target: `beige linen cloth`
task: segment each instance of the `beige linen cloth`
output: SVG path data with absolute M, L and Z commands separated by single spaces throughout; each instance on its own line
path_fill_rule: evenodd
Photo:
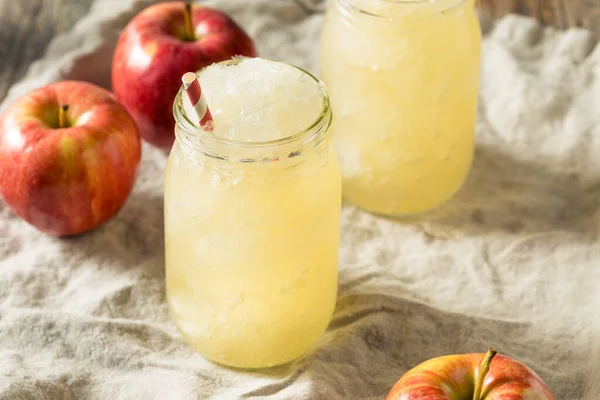
M 292 364 L 267 371 L 241 372 L 211 364 L 184 344 L 169 317 L 165 302 L 162 197 L 162 174 L 166 155 L 146 145 L 136 188 L 118 216 L 97 231 L 72 239 L 55 239 L 39 233 L 15 217 L 2 201 L 0 207 L 0 400 L 135 399 L 383 399 L 396 380 L 411 367 L 428 358 L 453 353 L 485 351 L 490 344 L 536 369 L 560 400 L 600 400 L 600 243 L 597 239 L 600 226 L 600 49 L 586 30 L 554 31 L 526 18 L 510 16 L 493 26 L 484 20 L 483 68 L 477 150 L 473 170 L 465 187 L 454 200 L 427 218 L 406 223 L 374 216 L 347 205 L 343 210 L 339 300 L 331 325 L 312 353 Z M 2 107 L 26 91 L 59 79 L 83 79 L 108 87 L 112 49 L 123 25 L 151 1 L 97 0 L 88 16 L 70 32 L 56 38 L 43 59 L 33 65 L 25 80 L 14 86 Z M 319 0 L 216 0 L 204 2 L 230 13 L 252 35 L 262 56 L 285 60 L 318 73 L 319 37 L 325 3 Z

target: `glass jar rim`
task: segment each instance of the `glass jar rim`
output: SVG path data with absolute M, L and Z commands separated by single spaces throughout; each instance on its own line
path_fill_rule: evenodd
M 173 103 L 173 112 L 176 124 L 181 126 L 185 131 L 195 133 L 201 141 L 223 146 L 252 149 L 271 148 L 287 145 L 302 141 L 305 137 L 310 136 L 304 143 L 311 142 L 320 135 L 322 129 L 318 129 L 325 123 L 330 124 L 331 115 L 330 100 L 329 95 L 323 82 L 309 72 L 297 66 L 280 61 L 264 59 L 268 61 L 287 65 L 295 68 L 312 79 L 321 89 L 323 105 L 321 111 L 314 121 L 306 128 L 300 131 L 285 137 L 279 139 L 264 141 L 243 141 L 217 136 L 210 132 L 204 130 L 189 118 L 183 106 L 182 97 L 184 89 L 183 84 L 180 88 Z M 234 58 L 216 63 L 219 65 L 234 65 L 248 59 L 248 57 L 234 57 Z M 208 66 L 196 72 L 198 77 Z
M 393 4 L 395 3 L 400 6 L 402 5 L 406 5 L 424 3 L 438 3 L 449 0 L 375 0 L 381 3 Z M 354 9 L 362 14 L 373 17 L 380 18 L 388 18 L 384 15 L 378 14 L 364 9 L 354 3 L 353 0 L 337 0 L 337 2 L 344 4 Z M 441 12 L 446 12 L 453 9 L 457 8 L 468 2 L 470 0 L 453 0 L 451 5 L 450 3 L 447 8 L 442 9 Z

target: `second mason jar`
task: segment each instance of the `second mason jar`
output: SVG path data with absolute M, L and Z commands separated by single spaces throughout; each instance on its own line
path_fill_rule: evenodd
M 262 368 L 285 363 L 301 355 L 312 347 L 328 325 L 336 303 L 341 201 L 341 177 L 338 162 L 329 139 L 331 116 L 328 97 L 323 85 L 311 75 L 290 65 L 259 59 L 238 59 L 211 66 L 199 73 L 202 89 L 214 118 L 213 131 L 200 128 L 181 90 L 175 101 L 176 140 L 169 157 L 165 173 L 165 222 L 167 299 L 172 316 L 184 338 L 191 346 L 213 361 L 240 368 Z
M 334 115 L 333 139 L 342 167 L 344 198 L 369 211 L 386 215 L 403 216 L 422 213 L 446 202 L 460 187 L 468 174 L 473 156 L 479 77 L 481 37 L 479 25 L 472 0 L 333 0 L 328 11 L 322 35 L 321 75 L 330 93 Z

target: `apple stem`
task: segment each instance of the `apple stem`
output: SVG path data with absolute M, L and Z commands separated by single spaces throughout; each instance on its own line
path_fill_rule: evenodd
M 69 107 L 67 104 L 63 105 L 59 108 L 59 116 L 58 120 L 59 128 L 65 128 L 66 126 L 66 113 Z
M 493 348 L 490 348 L 484 357 L 478 369 L 475 388 L 473 396 L 473 400 L 481 400 L 481 396 L 483 388 L 484 380 L 490 369 L 492 359 L 494 358 L 497 353 Z
M 192 5 L 190 1 L 187 1 L 185 4 L 184 16 L 185 26 L 185 34 L 186 40 L 191 41 L 195 41 L 195 35 L 193 30 L 192 15 Z

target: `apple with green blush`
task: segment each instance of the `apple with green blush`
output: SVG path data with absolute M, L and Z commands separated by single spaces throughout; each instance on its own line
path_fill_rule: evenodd
M 110 92 L 88 83 L 73 81 L 63 81 L 35 90 L 17 99 L 0 115 L 0 192 L 6 203 L 16 214 L 41 231 L 54 236 L 67 236 L 79 234 L 96 228 L 114 216 L 122 207 L 134 184 L 141 156 L 140 136 L 133 119 Z

